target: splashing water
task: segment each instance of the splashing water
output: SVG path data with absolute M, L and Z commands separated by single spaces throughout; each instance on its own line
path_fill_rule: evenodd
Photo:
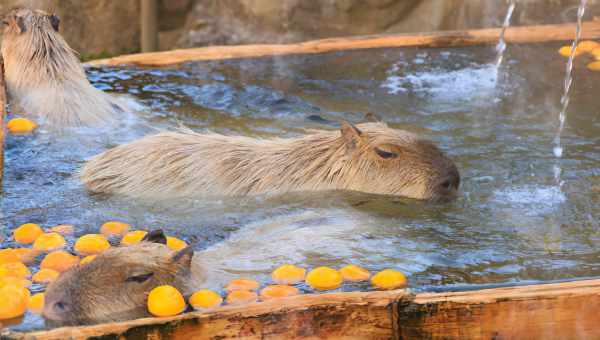
M 573 79 L 572 72 L 576 49 L 581 37 L 582 27 L 582 21 L 585 11 L 587 3 L 587 0 L 581 0 L 580 4 L 578 8 L 577 17 L 576 35 L 572 43 L 571 52 L 566 67 L 566 71 L 564 83 L 564 91 L 561 100 L 562 108 L 559 114 L 559 126 L 554 141 L 553 153 L 559 160 L 563 154 L 563 147 L 561 142 L 561 138 L 566 119 L 567 110 L 570 99 L 569 95 Z M 554 167 L 554 171 L 555 179 L 558 185 L 562 186 L 564 182 L 561 179 L 561 173 L 562 171 L 558 163 Z
M 498 43 L 496 46 L 497 56 L 495 62 L 496 68 L 499 68 L 502 62 L 506 48 L 505 35 L 506 30 L 510 25 L 510 21 L 513 13 L 516 6 L 516 0 L 508 0 L 509 7 L 508 7 L 507 11 L 501 30 Z

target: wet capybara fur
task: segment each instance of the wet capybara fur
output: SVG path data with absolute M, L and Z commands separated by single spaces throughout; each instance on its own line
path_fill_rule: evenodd
M 203 283 L 201 273 L 191 273 L 193 250 L 189 247 L 179 251 L 173 251 L 165 245 L 166 239 L 162 231 L 155 231 L 148 234 L 143 241 L 135 245 L 111 248 L 100 254 L 88 264 L 75 266 L 61 275 L 48 286 L 45 295 L 44 317 L 52 326 L 89 324 L 125 320 L 150 316 L 147 310 L 147 296 L 153 288 L 166 284 L 172 285 L 185 295 L 190 295 L 195 290 L 194 283 Z
M 59 33 L 59 25 L 60 21 L 58 17 L 40 10 L 16 9 L 9 12 L 3 19 L 4 29 L 1 51 L 5 68 L 5 78 L 10 102 L 15 113 L 33 116 L 50 129 L 58 130 L 75 126 L 95 126 L 114 122 L 116 115 L 124 110 L 124 106 L 113 97 L 95 88 L 89 83 L 84 70 L 75 53 Z
M 432 143 L 412 133 L 391 128 L 383 123 L 376 122 L 354 125 L 344 122 L 340 130 L 321 131 L 301 137 L 264 139 L 224 135 L 213 133 L 197 133 L 187 130 L 176 132 L 166 132 L 151 136 L 114 148 L 94 157 L 86 163 L 81 172 L 81 180 L 91 192 L 117 194 L 148 199 L 178 197 L 267 195 L 298 191 L 349 190 L 377 194 L 393 195 L 426 200 L 443 200 L 455 197 L 460 183 L 459 173 L 454 163 Z

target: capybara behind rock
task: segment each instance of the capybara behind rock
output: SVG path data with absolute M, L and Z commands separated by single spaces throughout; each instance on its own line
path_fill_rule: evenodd
M 323 131 L 297 138 L 260 139 L 237 136 L 228 136 L 212 133 L 195 133 L 191 131 L 165 132 L 114 148 L 92 158 L 82 169 L 81 179 L 91 192 L 119 194 L 135 197 L 158 198 L 205 196 L 238 196 L 264 194 L 276 194 L 295 191 L 348 190 L 378 194 L 395 195 L 418 199 L 447 199 L 455 197 L 460 181 L 458 170 L 452 161 L 430 142 L 408 132 L 390 128 L 385 123 L 366 123 L 355 126 L 344 122 L 340 131 Z
M 58 17 L 39 10 L 14 9 L 3 19 L 4 31 L 1 50 L 5 68 L 5 76 L 9 97 L 14 111 L 20 114 L 33 115 L 40 118 L 51 129 L 61 129 L 74 126 L 94 126 L 114 121 L 118 113 L 124 110 L 122 105 L 116 99 L 95 88 L 88 82 L 84 70 L 75 53 L 58 32 L 59 26 Z
M 191 269 L 193 252 L 189 247 L 179 251 L 172 251 L 165 245 L 166 239 L 161 231 L 149 233 L 144 241 L 132 246 L 111 248 L 99 255 L 91 262 L 82 266 L 77 266 L 64 273 L 55 281 L 49 285 L 45 295 L 44 318 L 54 325 L 87 324 L 131 319 L 149 316 L 146 306 L 146 298 L 150 291 L 157 286 L 165 284 L 173 285 L 184 294 L 191 294 L 194 290 L 193 283 L 203 283 L 200 271 L 192 273 Z

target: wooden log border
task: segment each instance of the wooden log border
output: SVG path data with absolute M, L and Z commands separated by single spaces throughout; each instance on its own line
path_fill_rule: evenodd
M 189 49 L 184 49 L 161 52 L 127 55 L 87 62 L 87 66 L 120 65 L 155 66 L 155 67 L 172 65 L 190 61 L 202 61 L 300 54 L 310 54 L 349 50 L 401 47 L 452 47 L 497 43 L 501 30 L 498 28 L 459 31 L 447 31 L 413 34 L 398 34 L 348 37 L 316 40 L 292 44 L 271 44 L 224 46 L 213 46 Z M 535 43 L 572 40 L 575 35 L 576 24 L 561 24 L 557 25 L 521 26 L 507 28 L 505 39 L 508 44 Z M 600 21 L 597 17 L 583 24 L 582 39 L 600 39 Z
M 557 339 L 600 338 L 600 280 L 583 280 L 572 282 L 488 289 L 460 292 L 412 294 L 405 290 L 316 294 L 305 295 L 239 306 L 225 306 L 206 313 L 195 312 L 169 318 L 148 318 L 125 322 L 81 327 L 59 328 L 54 330 L 28 333 L 4 333 L 2 339 L 20 340 L 97 339 L 238 339 L 444 339 Z

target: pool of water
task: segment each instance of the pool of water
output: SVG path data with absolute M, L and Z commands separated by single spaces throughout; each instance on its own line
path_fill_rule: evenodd
M 560 162 L 552 154 L 552 141 L 557 128 L 565 60 L 556 53 L 556 45 L 509 46 L 501 69 L 494 67 L 494 47 L 439 49 L 410 48 L 355 51 L 318 55 L 191 63 L 166 69 L 115 68 L 89 69 L 88 74 L 94 85 L 116 95 L 126 94 L 139 105 L 139 112 L 123 117 L 121 126 L 112 130 L 87 129 L 59 136 L 39 130 L 34 136 L 8 137 L 4 192 L 0 197 L 0 247 L 12 247 L 11 231 L 22 223 L 33 222 L 47 227 L 67 223 L 76 226 L 74 238 L 97 230 L 106 220 L 120 220 L 142 229 L 160 228 L 193 244 L 212 279 L 205 286 L 219 288 L 228 277 L 250 276 L 267 283 L 271 269 L 289 262 L 310 268 L 320 265 L 340 266 L 352 262 L 373 271 L 395 267 L 408 275 L 411 288 L 417 291 L 467 289 L 491 285 L 550 281 L 600 276 L 600 98 L 597 93 L 600 74 L 586 70 L 587 56 L 576 60 L 574 87 L 564 136 L 565 152 Z M 391 126 L 412 131 L 434 140 L 456 163 L 462 174 L 461 193 L 455 203 L 439 204 L 346 192 L 298 193 L 273 197 L 143 202 L 123 197 L 89 196 L 73 175 L 86 159 L 111 147 L 154 132 L 183 125 L 196 130 L 264 137 L 301 135 L 313 129 L 336 129 L 341 119 L 359 123 L 366 112 L 374 112 Z M 43 328 L 42 320 L 29 314 L 17 329 Z M 565 186 L 557 187 L 553 167 L 560 166 Z M 369 289 L 367 284 L 342 289 Z

